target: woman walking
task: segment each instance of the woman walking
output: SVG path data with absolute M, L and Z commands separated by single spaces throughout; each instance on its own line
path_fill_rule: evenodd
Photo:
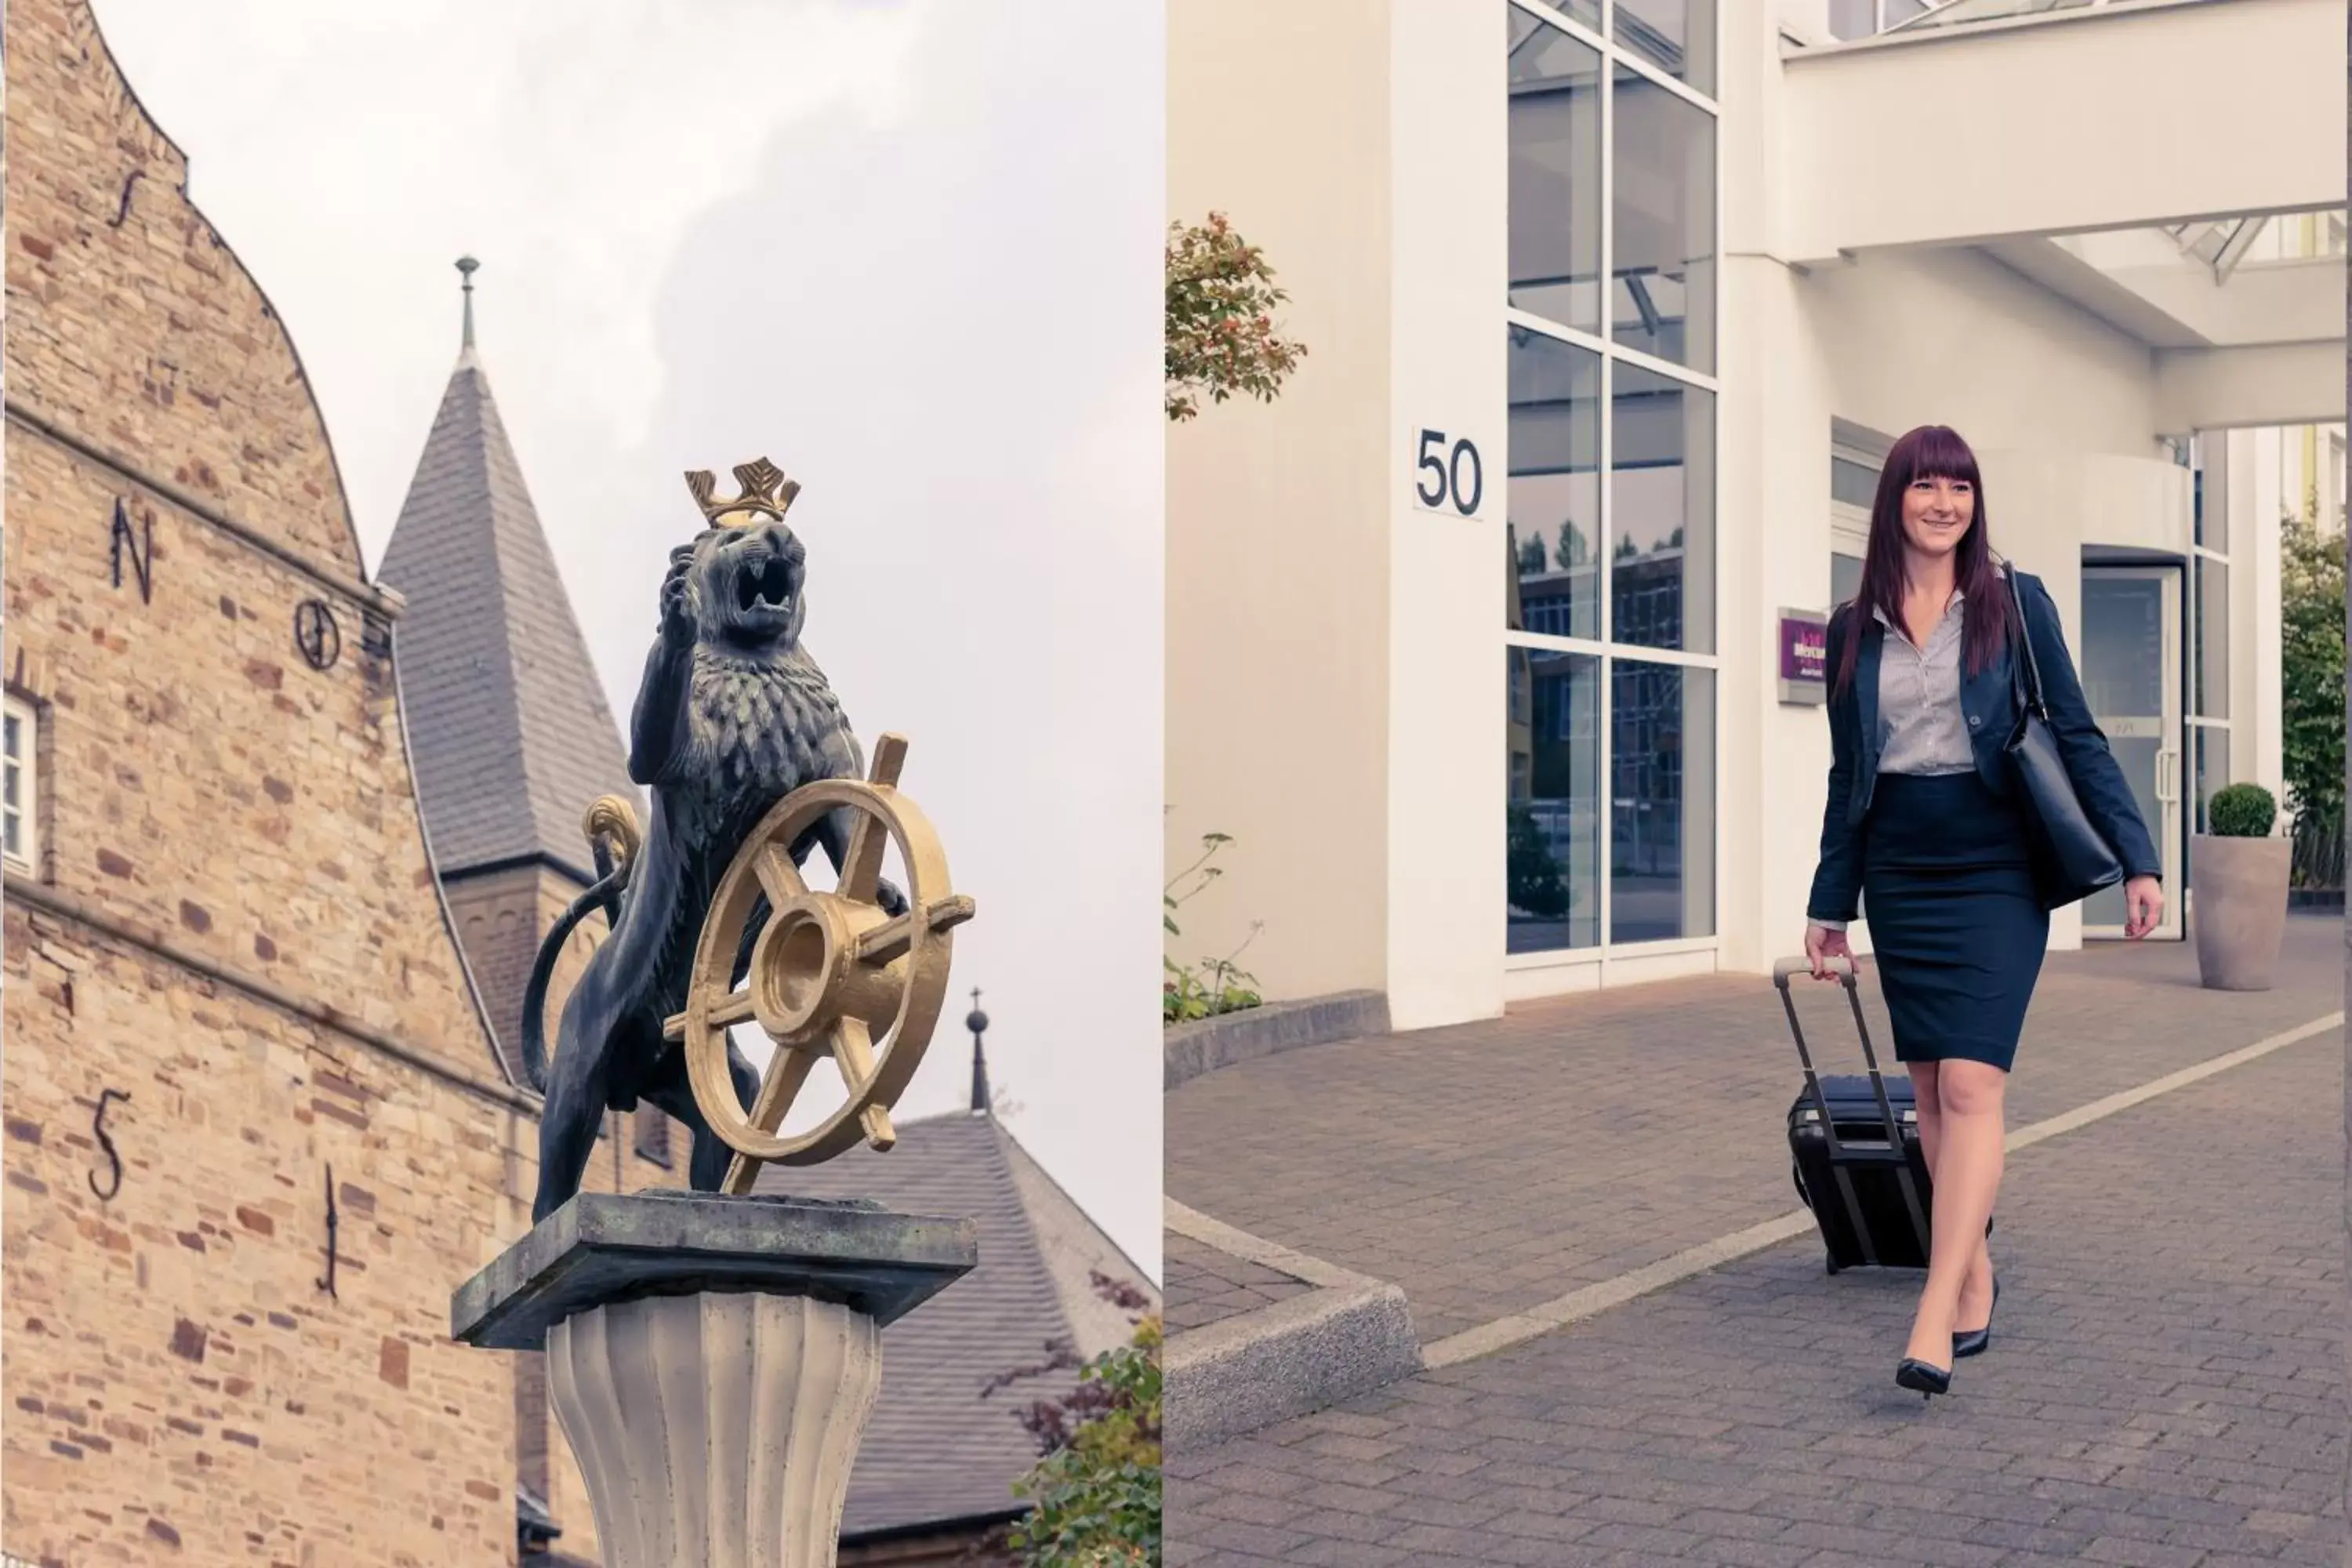
M 1929 1268 L 1896 1383 L 1928 1397 L 1948 1391 L 1956 1360 L 1988 1349 L 1998 1288 L 1986 1241 L 2003 1162 L 2005 1088 L 2047 943 L 2049 909 L 2079 894 L 2054 893 L 2007 749 L 2021 721 L 2021 678 L 2031 671 L 2080 810 L 2124 868 L 2127 936 L 2141 938 L 2161 919 L 2160 863 L 2122 772 L 2086 708 L 2054 605 L 2042 584 L 1992 556 L 1978 462 L 1952 429 L 1927 426 L 1896 441 L 1880 474 L 1859 594 L 1833 616 L 1827 637 L 1832 755 L 1819 864 L 1809 902 L 1805 950 L 1817 979 L 1851 952 L 1844 930 L 1864 905 L 1898 1059 L 1908 1067 L 1934 1197 Z

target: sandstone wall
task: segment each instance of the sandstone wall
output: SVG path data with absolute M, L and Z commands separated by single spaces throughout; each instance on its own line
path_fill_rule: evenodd
M 6 11 L 5 683 L 37 716 L 38 864 L 7 879 L 0 1328 L 0 1550 L 43 1563 L 492 1566 L 512 1561 L 519 1425 L 531 1442 L 515 1359 L 446 1341 L 448 1293 L 524 1227 L 535 1173 L 532 1103 L 508 1085 L 475 1003 L 424 847 L 389 663 L 368 647 L 397 605 L 367 586 L 326 434 L 287 331 L 182 188 L 185 162 L 139 110 L 79 0 L 17 0 Z M 341 657 L 322 672 L 297 652 L 296 606 L 321 599 L 341 625 Z M 152 551 L 148 593 L 127 560 L 117 585 L 109 525 L 119 502 Z M 552 1481 L 569 1549 L 592 1544 L 586 1505 L 567 1459 Z M 334 1292 L 325 1289 L 329 1166 L 339 1221 Z M 106 1124 L 122 1164 L 119 1191 L 91 1123 L 108 1089 Z M 669 1179 L 657 1166 L 627 1161 L 624 1184 Z M 614 1186 L 611 1154 L 600 1148 L 589 1185 Z
M 511 1358 L 458 1347 L 446 1339 L 448 1289 L 494 1255 L 520 1118 L 269 1005 L 17 899 L 8 906 L 5 1145 L 5 1320 L 0 1334 L 7 1401 L 0 1526 L 9 1551 L 44 1563 L 493 1565 L 513 1559 Z M 93 1136 L 93 1110 L 108 1088 L 130 1096 L 109 1106 L 106 1124 L 123 1167 L 111 1200 L 112 1164 Z M 334 1294 L 327 1292 L 327 1180 L 331 1168 L 338 1215 Z

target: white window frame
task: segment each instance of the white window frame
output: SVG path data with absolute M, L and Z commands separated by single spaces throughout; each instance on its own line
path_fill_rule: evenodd
M 1601 640 L 1505 630 L 1506 647 L 1597 656 L 1601 710 L 1595 714 L 1601 788 L 1594 806 L 1601 833 L 1597 945 L 1502 955 L 1510 994 L 1538 994 L 1594 983 L 1610 985 L 1612 966 L 1632 963 L 1628 979 L 1663 973 L 1659 963 L 1687 955 L 1695 973 L 1712 969 L 1722 942 L 1728 857 L 1723 770 L 1729 706 L 1721 673 L 1727 595 L 1719 574 L 1724 519 L 1719 454 L 1722 439 L 1718 378 L 1618 344 L 1609 308 L 1614 283 L 1614 101 L 1619 66 L 1706 112 L 1717 124 L 1714 193 L 1714 303 L 1719 366 L 1728 268 L 1723 265 L 1725 202 L 1719 103 L 1613 39 L 1616 0 L 1601 0 L 1598 31 L 1543 0 L 1507 0 L 1514 8 L 1600 53 L 1601 130 L 1601 331 L 1587 331 L 1504 305 L 1507 323 L 1600 354 L 1601 436 L 1597 555 Z M 1608 476 L 1613 457 L 1614 369 L 1620 363 L 1633 365 L 1717 397 L 1714 527 L 1717 574 L 1710 654 L 1649 648 L 1613 641 L 1612 587 L 1614 519 Z M 1710 793 L 1713 817 L 1710 935 L 1633 942 L 1612 942 L 1613 712 L 1613 668 L 1619 658 L 1710 671 L 1714 736 Z M 1725 4 L 1712 7 L 1719 63 Z
M 16 727 L 17 742 L 16 752 L 5 756 L 3 764 L 16 783 L 17 801 L 12 808 L 0 804 L 0 812 L 12 816 L 18 825 L 19 847 L 16 854 L 0 850 L 0 861 L 9 869 L 26 875 L 37 875 L 40 853 L 38 805 L 39 713 L 34 704 L 12 692 L 5 695 L 5 719 Z

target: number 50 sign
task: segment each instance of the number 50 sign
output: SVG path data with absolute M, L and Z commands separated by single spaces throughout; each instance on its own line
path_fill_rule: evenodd
M 1483 501 L 1485 481 L 1483 458 L 1476 445 L 1468 437 L 1451 439 L 1441 430 L 1423 428 L 1417 433 L 1412 493 L 1420 508 L 1434 511 L 1449 511 L 1466 518 L 1476 515 Z

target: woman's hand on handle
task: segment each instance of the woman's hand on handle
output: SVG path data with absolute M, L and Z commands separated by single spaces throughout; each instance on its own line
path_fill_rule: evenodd
M 1812 977 L 1822 981 L 1832 977 L 1828 964 L 1832 959 L 1844 959 L 1850 965 L 1853 956 L 1846 933 L 1809 923 L 1805 933 L 1804 952 L 1811 966 Z
M 2126 913 L 2126 934 L 2128 940 L 2137 940 L 2145 936 L 2161 922 L 2165 906 L 2165 895 L 2159 879 L 2152 876 L 2139 876 L 2129 879 L 2124 888 Z

